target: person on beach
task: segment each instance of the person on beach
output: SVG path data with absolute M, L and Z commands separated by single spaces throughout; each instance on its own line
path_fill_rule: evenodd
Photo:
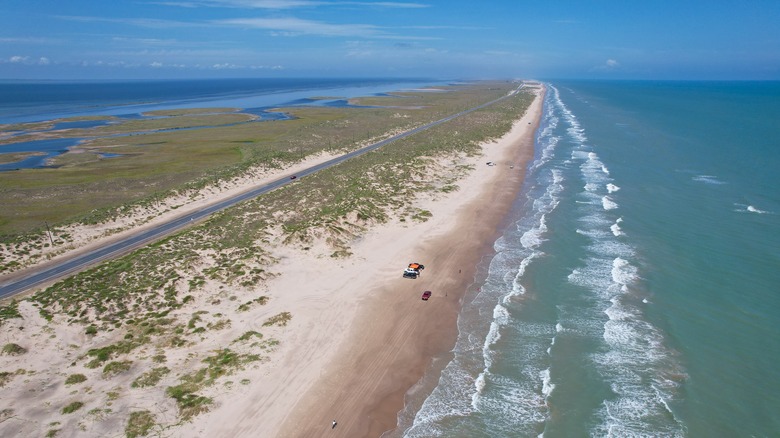
M 337 424 L 336 420 L 333 420 L 332 425 L 332 429 L 336 429 L 335 428 Z

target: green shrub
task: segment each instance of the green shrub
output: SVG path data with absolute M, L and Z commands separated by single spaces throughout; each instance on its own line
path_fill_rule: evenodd
M 27 352 L 27 350 L 19 345 L 14 343 L 8 343 L 3 346 L 2 350 L 2 354 L 15 356 L 23 354 Z
M 263 326 L 270 326 L 274 325 L 281 326 L 286 326 L 289 321 L 291 320 L 292 316 L 289 312 L 283 312 L 267 319 L 263 324 Z
M 147 436 L 155 424 L 155 418 L 153 414 L 147 410 L 139 411 L 131 412 L 125 429 L 126 438 L 134 438 L 143 436 Z
M 18 307 L 18 302 L 14 299 L 6 306 L 0 306 L 0 327 L 3 323 L 6 320 L 14 318 L 23 318 L 19 312 Z
M 161 380 L 163 376 L 169 373 L 171 371 L 166 367 L 159 367 L 148 371 L 135 379 L 131 385 L 131 387 L 136 388 L 155 386 Z
M 62 411 L 61 409 L 62 414 L 68 414 L 76 411 L 77 410 L 81 409 L 84 405 L 82 402 L 76 401 L 69 404 L 62 408 Z
M 214 402 L 210 398 L 199 395 L 195 393 L 196 388 L 191 383 L 185 383 L 179 385 L 167 388 L 166 394 L 176 400 L 180 417 L 185 421 L 201 413 L 208 412 L 209 406 Z
M 0 372 L 0 388 L 4 387 L 7 383 L 11 381 L 11 380 L 15 375 L 14 373 L 8 372 Z
M 75 384 L 83 382 L 87 380 L 86 376 L 82 374 L 71 374 L 66 378 L 65 383 L 67 385 Z
M 260 333 L 256 331 L 247 331 L 235 340 L 234 342 L 242 342 L 247 340 L 253 337 L 257 337 L 261 339 L 262 339 L 263 335 Z
M 130 369 L 133 361 L 117 361 L 111 362 L 106 365 L 103 370 L 103 374 L 105 377 L 109 377 L 117 375 L 121 373 L 125 372 Z

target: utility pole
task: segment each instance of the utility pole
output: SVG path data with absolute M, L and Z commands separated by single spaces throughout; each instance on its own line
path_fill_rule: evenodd
M 48 233 L 52 247 L 54 247 L 54 244 L 52 235 L 47 221 L 45 221 L 46 228 Z

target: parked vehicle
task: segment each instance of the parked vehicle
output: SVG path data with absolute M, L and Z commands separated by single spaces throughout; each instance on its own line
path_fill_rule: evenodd
M 422 295 L 422 300 L 426 301 L 431 297 L 432 293 L 431 291 L 424 291 Z
M 403 273 L 403 278 L 409 278 L 416 279 L 424 268 L 424 265 L 417 263 L 410 263 Z

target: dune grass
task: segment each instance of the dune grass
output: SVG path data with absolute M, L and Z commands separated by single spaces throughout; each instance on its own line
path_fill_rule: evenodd
M 72 374 L 67 377 L 65 381 L 65 385 L 69 385 L 81 383 L 87 380 L 86 376 L 82 374 Z
M 170 369 L 166 367 L 158 367 L 150 370 L 146 372 L 134 380 L 131 385 L 132 388 L 141 388 L 153 386 L 157 385 L 162 378 L 169 373 L 170 373 Z
M 175 400 L 179 409 L 179 417 L 183 420 L 188 420 L 195 416 L 208 411 L 213 400 L 197 393 L 203 389 L 214 384 L 219 377 L 229 375 L 238 370 L 242 369 L 245 364 L 261 360 L 261 356 L 250 354 L 240 354 L 229 349 L 222 349 L 207 357 L 203 361 L 207 366 L 187 375 L 181 376 L 180 384 L 166 388 L 166 394 Z
M 1 351 L 3 355 L 18 356 L 27 353 L 27 349 L 15 343 L 8 343 L 3 346 Z
M 4 322 L 11 319 L 22 318 L 18 308 L 18 301 L 15 299 L 11 299 L 8 303 L 4 305 L 0 305 L 0 328 L 4 323 Z
M 125 436 L 128 438 L 136 438 L 148 435 L 156 424 L 156 418 L 151 412 L 147 410 L 135 411 L 130 413 L 125 429 Z
M 61 411 L 62 414 L 69 414 L 74 412 L 80 409 L 84 406 L 84 403 L 79 401 L 74 401 L 63 407 Z

